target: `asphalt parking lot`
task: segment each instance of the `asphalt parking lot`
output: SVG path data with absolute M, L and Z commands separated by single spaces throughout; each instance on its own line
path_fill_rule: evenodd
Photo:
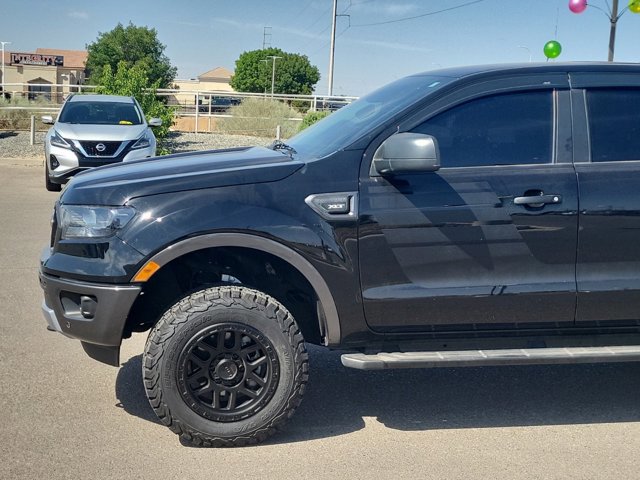
M 120 370 L 88 359 L 78 342 L 47 331 L 40 310 L 41 294 L 37 279 L 38 253 L 48 243 L 50 213 L 57 195 L 44 190 L 43 171 L 38 161 L 0 159 L 0 443 L 0 479 L 125 478 L 234 478 L 288 479 L 297 478 L 390 479 L 395 478 L 490 479 L 604 479 L 640 477 L 640 364 L 510 367 L 367 372 L 345 369 L 340 363 L 339 354 L 312 347 L 310 388 L 301 407 L 285 430 L 262 445 L 238 449 L 200 449 L 181 444 L 178 437 L 157 422 L 144 394 L 141 377 L 141 354 L 145 337 L 144 333 L 124 342 Z

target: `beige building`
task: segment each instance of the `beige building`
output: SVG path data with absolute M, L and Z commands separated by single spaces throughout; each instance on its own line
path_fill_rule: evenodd
M 85 83 L 85 64 L 87 57 L 87 51 L 38 48 L 35 52 L 13 52 L 5 51 L 4 62 L 4 70 L 6 78 L 0 78 L 6 93 L 10 93 L 14 96 L 24 96 L 32 99 L 41 98 L 61 102 L 66 95 L 77 90 L 77 87 Z
M 86 51 L 39 48 L 34 52 L 16 52 L 4 51 L 5 78 L 0 74 L 0 84 L 4 84 L 4 91 L 16 97 L 41 98 L 61 102 L 69 93 L 78 91 L 78 86 L 84 85 L 86 78 L 85 65 L 88 55 Z M 195 79 L 174 81 L 173 88 L 180 91 L 169 96 L 169 103 L 194 107 L 196 103 L 196 96 L 198 92 L 234 93 L 230 83 L 233 72 L 223 67 L 217 67 L 200 75 Z M 199 95 L 200 104 L 206 104 L 213 95 Z
M 230 85 L 230 82 L 233 72 L 223 67 L 218 67 L 199 75 L 196 79 L 184 80 L 174 80 L 174 88 L 180 91 L 170 97 L 170 103 L 186 106 L 195 106 L 196 102 L 196 96 L 198 92 L 206 92 L 229 93 L 235 92 Z M 208 96 L 200 95 L 200 102 L 205 103 Z

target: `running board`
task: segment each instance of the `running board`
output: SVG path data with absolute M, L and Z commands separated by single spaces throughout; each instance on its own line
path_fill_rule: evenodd
M 549 348 L 449 351 L 423 352 L 405 352 L 381 353 L 370 355 L 359 353 L 343 354 L 340 359 L 345 367 L 367 370 L 449 367 L 548 364 L 603 363 L 640 361 L 640 346 L 628 346 Z

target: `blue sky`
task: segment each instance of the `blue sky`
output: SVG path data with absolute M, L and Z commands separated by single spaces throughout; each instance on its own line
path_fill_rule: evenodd
M 569 12 L 566 0 L 482 0 L 465 7 L 429 16 L 379 25 L 370 25 L 424 14 L 467 3 L 472 0 L 338 0 L 338 12 L 350 16 L 338 18 L 334 81 L 334 94 L 361 95 L 395 79 L 412 73 L 443 67 L 471 64 L 529 61 L 529 50 L 534 61 L 545 61 L 542 49 L 546 41 L 556 39 L 564 46 L 560 60 L 606 60 L 609 34 L 609 20 L 597 7 L 606 8 L 606 0 L 593 0 L 587 11 L 579 15 Z M 157 29 L 160 39 L 166 46 L 166 53 L 178 70 L 178 78 L 190 78 L 220 65 L 232 69 L 241 52 L 262 48 L 264 26 L 271 26 L 271 45 L 287 51 L 305 54 L 320 70 L 322 77 L 316 88 L 318 93 L 326 94 L 332 0 L 184 0 L 180 2 L 159 0 L 111 0 L 103 2 L 68 0 L 47 1 L 25 0 L 2 0 L 0 11 L 0 41 L 12 41 L 7 50 L 27 52 L 38 48 L 82 49 L 97 38 L 98 32 L 110 31 L 118 22 L 149 26 Z M 619 21 L 615 60 L 640 62 L 640 15 L 627 12 Z M 628 0 L 620 0 L 624 8 Z

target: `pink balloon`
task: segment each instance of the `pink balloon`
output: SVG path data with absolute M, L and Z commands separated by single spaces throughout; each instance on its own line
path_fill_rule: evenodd
M 570 0 L 569 3 L 569 9 L 574 13 L 578 14 L 583 12 L 587 7 L 587 0 Z

